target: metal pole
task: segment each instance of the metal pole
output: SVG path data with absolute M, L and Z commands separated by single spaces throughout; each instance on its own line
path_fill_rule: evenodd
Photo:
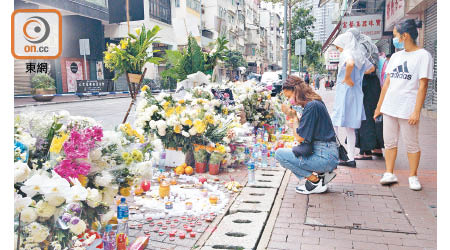
M 299 68 L 298 67 L 299 77 L 301 77 L 300 73 L 301 71 L 301 57 L 300 55 L 298 59 L 299 59 L 299 60 L 298 64 Z
M 288 0 L 284 0 L 284 20 L 283 24 L 284 28 L 284 45 L 283 52 L 282 71 L 282 77 L 283 83 L 286 81 L 287 77 L 287 56 L 288 58 L 287 51 L 287 28 L 287 23 L 288 19 L 287 18 Z
M 87 65 L 86 56 L 86 52 L 84 52 L 84 68 L 85 76 L 85 80 L 88 80 L 87 75 L 87 67 L 86 63 Z
M 127 20 L 128 34 L 130 33 L 130 24 L 129 9 L 129 0 L 126 0 L 126 16 Z
M 301 57 L 301 67 L 303 73 L 303 54 Z

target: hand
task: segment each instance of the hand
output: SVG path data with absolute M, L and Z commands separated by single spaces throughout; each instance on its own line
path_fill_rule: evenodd
M 420 117 L 420 112 L 413 112 L 408 121 L 408 122 L 410 125 L 414 125 L 418 124 Z
M 344 83 L 345 83 L 351 87 L 355 86 L 354 85 L 354 83 L 352 79 L 350 78 L 348 79 L 344 79 Z
M 381 115 L 381 113 L 379 109 L 377 108 L 374 113 L 373 119 L 376 120 L 377 117 Z
M 286 114 L 288 114 L 290 107 L 290 106 L 286 104 L 282 104 L 281 107 L 282 112 Z
M 299 142 L 300 143 L 302 143 L 304 140 L 305 139 L 300 136 L 295 132 L 294 134 L 295 140 Z

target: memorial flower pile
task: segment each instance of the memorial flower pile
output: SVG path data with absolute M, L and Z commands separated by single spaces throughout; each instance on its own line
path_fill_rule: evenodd
M 221 113 L 217 113 L 212 107 L 220 104 L 220 102 L 206 98 L 196 98 L 189 94 L 189 95 L 182 99 L 175 99 L 175 97 L 166 93 L 162 93 L 156 96 L 152 95 L 149 89 L 143 94 L 143 98 L 138 104 L 135 125 L 137 128 L 142 130 L 149 135 L 156 135 L 162 142 L 165 148 L 181 148 L 185 152 L 192 150 L 192 143 L 201 144 L 205 145 L 211 142 L 216 143 L 222 141 L 227 133 L 229 123 Z
M 128 187 L 134 180 L 143 176 L 151 176 L 151 164 L 156 160 L 152 158 L 153 143 L 145 142 L 144 136 L 128 124 L 122 125 L 112 131 L 104 131 L 100 124 L 90 118 L 71 116 L 66 112 L 54 113 L 42 113 L 33 112 L 16 115 L 15 126 L 14 170 L 16 238 L 20 238 L 20 247 L 24 249 L 61 249 L 75 247 L 86 249 L 94 237 L 85 233 L 110 219 L 101 218 L 107 215 L 120 189 Z

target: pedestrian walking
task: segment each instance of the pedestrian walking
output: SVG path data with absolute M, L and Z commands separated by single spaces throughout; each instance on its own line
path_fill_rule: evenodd
M 309 85 L 310 85 L 310 77 L 308 72 L 306 70 L 304 81 Z
M 421 153 L 419 143 L 419 132 L 420 114 L 426 95 L 429 80 L 433 79 L 433 59 L 430 53 L 417 45 L 416 40 L 418 36 L 418 28 L 422 28 L 422 23 L 413 19 L 408 19 L 395 25 L 393 32 L 394 36 L 394 46 L 399 49 L 404 49 L 393 54 L 386 69 L 387 77 L 383 87 L 377 108 L 374 115 L 374 120 L 381 115 L 384 122 L 383 131 L 384 135 L 386 171 L 380 181 L 381 184 L 389 184 L 396 183 L 399 179 L 393 174 L 397 153 L 398 141 L 400 134 L 407 148 L 407 152 L 410 170 L 409 184 L 409 188 L 413 190 L 421 190 L 421 185 L 417 176 L 417 170 L 419 165 Z
M 361 127 L 355 130 L 356 136 L 356 148 L 360 148 L 360 153 L 355 158 L 355 160 L 373 160 L 372 156 L 383 157 L 382 148 L 384 148 L 383 135 L 382 131 L 383 129 L 382 122 L 377 122 L 372 118 L 380 96 L 381 90 L 379 79 L 376 70 L 379 59 L 378 49 L 371 39 L 371 38 L 361 33 L 357 28 L 352 28 L 347 31 L 352 33 L 356 37 L 357 44 L 364 53 L 365 56 L 374 66 L 373 70 L 365 72 L 362 83 L 363 99 L 363 104 L 366 117 L 366 120 L 361 121 Z
M 318 73 L 315 78 L 315 89 L 318 90 L 320 89 L 320 76 Z
M 276 151 L 275 156 L 282 166 L 290 170 L 300 179 L 306 178 L 307 179 L 304 185 L 296 187 L 296 192 L 303 194 L 322 193 L 327 190 L 327 183 L 331 181 L 336 175 L 333 171 L 337 166 L 338 162 L 338 153 L 335 134 L 331 120 L 326 107 L 319 95 L 299 77 L 291 75 L 287 79 L 282 88 L 283 92 L 285 96 L 294 100 L 294 104 L 304 108 L 295 135 L 296 139 L 301 145 L 291 148 L 281 148 Z
M 333 43 L 340 52 L 341 52 L 338 67 L 335 103 L 332 118 L 333 125 L 335 126 L 336 134 L 338 133 L 338 127 L 345 127 L 347 138 L 347 148 L 349 161 L 345 162 L 340 162 L 339 165 L 351 167 L 356 167 L 355 157 L 354 159 L 356 141 L 355 130 L 361 127 L 361 121 L 366 119 L 363 103 L 362 81 L 364 73 L 373 67 L 372 63 L 365 57 L 363 52 L 357 44 L 356 40 L 353 34 L 349 32 L 345 32 L 337 37 Z

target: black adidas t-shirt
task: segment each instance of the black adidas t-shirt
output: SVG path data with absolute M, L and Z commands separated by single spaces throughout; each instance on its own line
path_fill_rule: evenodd
M 298 135 L 305 139 L 305 141 L 310 143 L 316 141 L 321 141 L 326 142 L 335 141 L 335 133 L 332 122 L 326 107 L 324 103 L 320 101 L 315 100 L 306 104 L 304 108 L 302 116 L 300 120 L 299 126 L 297 130 Z

